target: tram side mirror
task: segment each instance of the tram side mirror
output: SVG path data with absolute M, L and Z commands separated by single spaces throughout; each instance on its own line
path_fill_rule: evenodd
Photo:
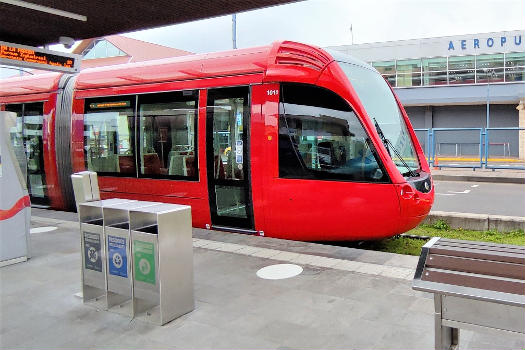
M 383 173 L 381 169 L 376 169 L 373 174 L 372 177 L 374 180 L 378 180 L 382 178 L 383 177 Z

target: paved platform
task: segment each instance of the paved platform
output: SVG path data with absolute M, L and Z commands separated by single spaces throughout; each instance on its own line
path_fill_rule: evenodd
M 517 170 L 497 169 L 493 171 L 490 169 L 477 169 L 474 171 L 470 168 L 442 168 L 440 169 L 432 169 L 431 172 L 434 180 L 441 181 L 457 181 L 480 182 L 505 183 L 510 183 L 525 184 L 525 170 Z
M 32 227 L 58 227 L 52 231 L 31 234 L 34 256 L 29 261 L 0 269 L 0 348 L 5 349 L 127 348 L 132 349 L 354 349 L 434 349 L 433 302 L 432 295 L 411 290 L 411 280 L 417 261 L 415 257 L 303 242 L 298 242 L 206 230 L 194 229 L 194 257 L 196 310 L 162 327 L 155 326 L 85 306 L 75 294 L 80 290 L 80 258 L 79 233 L 76 214 L 33 209 Z M 509 334 L 482 334 L 461 330 L 460 349 L 524 349 L 525 339 Z M 282 262 L 297 263 L 303 267 L 303 273 L 296 277 L 280 280 L 263 280 L 256 276 L 257 269 Z

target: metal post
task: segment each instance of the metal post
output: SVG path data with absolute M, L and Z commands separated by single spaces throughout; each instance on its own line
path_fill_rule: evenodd
M 459 329 L 442 325 L 443 315 L 443 305 L 445 296 L 437 293 L 434 293 L 434 301 L 435 311 L 434 315 L 435 331 L 435 350 L 457 350 L 459 346 Z
M 525 160 L 525 132 L 523 128 L 525 128 L 525 100 L 521 100 L 519 104 L 516 108 L 518 110 L 518 114 L 519 124 L 518 122 L 519 129 L 518 134 L 519 132 L 519 144 L 518 155 L 520 160 Z
M 236 40 L 236 14 L 233 14 L 232 17 L 232 33 L 233 49 L 237 49 Z
M 480 166 L 482 169 L 484 163 L 487 168 L 487 162 L 488 158 L 486 154 L 487 148 L 486 146 L 484 148 L 483 145 L 484 141 L 486 145 L 487 142 L 487 139 L 486 134 L 487 130 L 483 131 L 483 128 L 480 132 L 480 144 L 479 148 L 480 160 Z M 483 161 L 483 157 L 485 156 L 485 162 Z
M 494 71 L 488 68 L 484 68 L 485 73 L 486 71 L 487 79 L 487 95 L 486 116 L 485 141 L 485 167 L 489 166 L 488 165 L 489 149 L 489 138 L 490 118 L 490 78 L 494 72 Z
M 488 68 L 486 72 L 487 76 L 487 92 L 486 119 L 486 128 L 489 128 L 490 118 L 490 76 L 490 71 Z
M 429 161 L 429 165 L 432 166 L 434 162 L 433 153 L 433 133 L 432 128 L 429 128 L 428 131 L 428 137 L 427 150 Z

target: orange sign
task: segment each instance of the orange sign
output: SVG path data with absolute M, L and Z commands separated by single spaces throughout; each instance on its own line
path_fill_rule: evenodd
M 61 53 L 38 48 L 34 48 L 30 47 L 2 42 L 0 42 L 0 63 L 10 65 L 32 68 L 47 70 L 71 72 L 78 72 L 78 55 L 66 54 Z
M 94 103 L 90 103 L 89 107 L 92 109 L 107 108 L 129 107 L 130 107 L 130 102 L 128 101 L 117 101 L 115 102 L 106 102 Z

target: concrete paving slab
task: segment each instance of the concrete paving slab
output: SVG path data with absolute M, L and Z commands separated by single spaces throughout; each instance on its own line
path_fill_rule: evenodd
M 31 235 L 35 256 L 27 262 L 0 268 L 0 349 L 68 349 L 72 348 L 93 349 L 161 349 L 165 348 L 208 349 L 433 349 L 433 300 L 430 294 L 413 291 L 409 280 L 397 277 L 411 269 L 409 260 L 392 254 L 368 253 L 355 248 L 321 247 L 314 243 L 286 241 L 202 230 L 194 232 L 195 310 L 162 327 L 155 326 L 85 306 L 73 295 L 80 290 L 80 252 L 78 226 L 57 222 L 59 230 Z M 525 347 L 525 340 L 503 334 L 497 337 L 485 337 L 475 332 L 462 332 L 462 348 L 512 349 Z M 303 273 L 295 277 L 282 280 L 262 280 L 255 275 L 261 267 L 284 262 L 276 258 L 310 261 L 301 264 Z M 48 224 L 35 217 L 32 224 Z

